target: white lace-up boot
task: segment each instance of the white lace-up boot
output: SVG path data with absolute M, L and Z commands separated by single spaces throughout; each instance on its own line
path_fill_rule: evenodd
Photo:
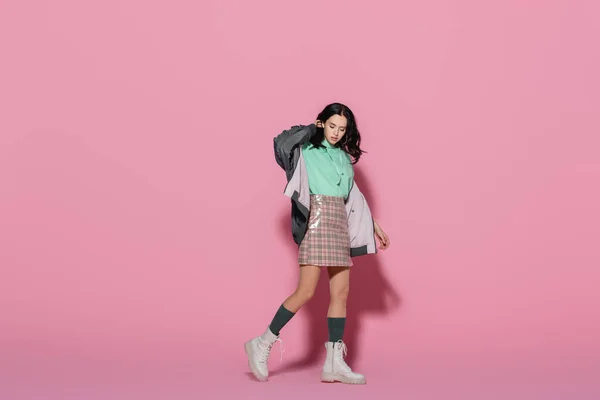
M 273 344 L 278 341 L 281 343 L 279 336 L 274 335 L 268 327 L 267 330 L 261 335 L 250 340 L 245 343 L 245 351 L 248 357 L 248 364 L 253 375 L 260 381 L 266 381 L 268 378 L 268 360 Z
M 347 348 L 344 342 L 341 340 L 337 342 L 326 342 L 325 346 L 327 350 L 327 354 L 320 379 L 324 382 L 340 382 L 348 384 L 366 384 L 365 376 L 361 374 L 352 371 L 350 367 L 346 363 L 344 359 L 347 353 Z

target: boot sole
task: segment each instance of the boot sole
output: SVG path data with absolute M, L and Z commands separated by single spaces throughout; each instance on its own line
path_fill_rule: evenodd
M 350 384 L 359 385 L 366 384 L 366 380 L 364 378 L 362 379 L 351 379 L 337 374 L 331 373 L 326 373 L 324 371 L 321 375 L 321 381 L 324 382 L 331 383 L 338 382 L 346 384 Z
M 261 375 L 253 366 L 251 362 L 252 351 L 251 342 L 252 341 L 247 341 L 244 345 L 245 353 L 247 354 L 248 358 L 248 364 L 249 368 L 256 379 L 262 382 L 267 381 L 268 377 Z

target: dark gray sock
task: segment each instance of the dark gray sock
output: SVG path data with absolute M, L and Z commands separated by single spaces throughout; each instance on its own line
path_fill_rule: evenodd
M 291 319 L 295 314 L 285 308 L 282 304 L 276 313 L 269 327 L 272 333 L 279 337 L 280 331 Z
M 345 326 L 346 318 L 334 318 L 328 317 L 329 342 L 336 342 L 342 339 L 344 331 Z

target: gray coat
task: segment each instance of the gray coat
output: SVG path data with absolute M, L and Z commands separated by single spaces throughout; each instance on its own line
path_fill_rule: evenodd
M 307 126 L 298 125 L 284 131 L 274 138 L 274 152 L 277 163 L 286 172 L 287 184 L 283 193 L 290 198 L 292 205 L 292 235 L 296 243 L 300 245 L 307 231 L 310 208 L 310 193 L 306 168 L 301 149 L 303 144 L 309 141 L 316 132 L 315 123 Z M 354 181 L 346 202 L 346 209 L 348 217 L 348 226 L 350 238 L 351 256 L 353 257 L 368 254 L 373 254 L 377 252 L 374 230 L 374 222 L 369 207 L 365 198 Z

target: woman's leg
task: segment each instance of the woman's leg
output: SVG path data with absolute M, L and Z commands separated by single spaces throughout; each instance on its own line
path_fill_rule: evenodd
M 283 304 L 287 309 L 293 312 L 297 312 L 301 307 L 313 297 L 320 277 L 321 267 L 310 265 L 300 265 L 300 273 L 298 285 L 294 293 L 285 300 Z
M 301 265 L 300 268 L 298 285 L 294 293 L 285 300 L 276 313 L 269 327 L 274 334 L 278 336 L 280 331 L 302 306 L 312 298 L 315 292 L 319 280 L 321 268 L 317 266 L 309 265 Z
M 313 297 L 320 275 L 320 267 L 309 265 L 304 265 L 300 267 L 300 274 L 298 286 L 294 293 L 288 297 L 280 307 L 268 328 L 263 334 L 250 340 L 245 343 L 245 350 L 248 356 L 248 360 L 250 368 L 255 377 L 262 381 L 266 380 L 269 374 L 267 362 L 270 354 L 271 349 L 274 343 L 279 340 L 279 334 L 284 325 L 288 322 L 303 305 Z
M 336 342 L 342 339 L 344 331 L 346 319 L 346 307 L 349 290 L 349 283 L 350 269 L 347 267 L 329 267 L 328 271 L 330 279 L 330 302 L 328 312 L 329 342 Z
M 354 384 L 362 384 L 366 383 L 364 375 L 354 372 L 347 364 L 344 359 L 347 349 L 345 344 L 342 339 L 346 320 L 346 306 L 349 290 L 349 281 L 350 269 L 347 267 L 329 267 L 328 270 L 330 278 L 330 302 L 328 316 L 329 339 L 326 344 L 327 354 L 321 376 L 321 381 L 332 382 L 338 381 L 340 382 Z

